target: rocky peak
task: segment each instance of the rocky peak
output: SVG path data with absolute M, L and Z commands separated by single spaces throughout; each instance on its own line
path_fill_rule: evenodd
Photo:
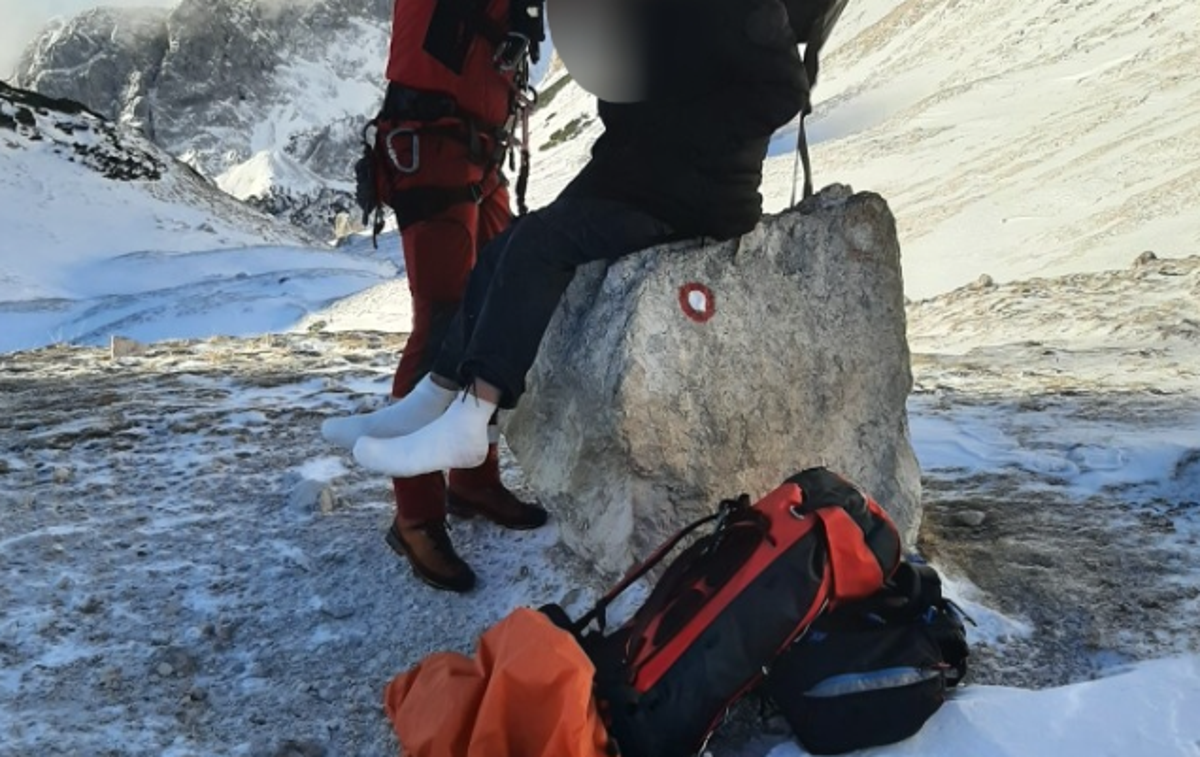
M 152 11 L 103 9 L 86 12 L 46 30 L 29 46 L 18 68 L 16 84 L 52 96 L 74 99 L 113 119 L 140 129 L 151 140 L 214 180 L 258 158 L 259 165 L 285 160 L 297 163 L 323 183 L 317 190 L 267 182 L 253 182 L 260 194 L 246 197 L 293 219 L 295 202 L 313 211 L 301 214 L 306 228 L 328 237 L 336 209 L 349 206 L 358 129 L 377 109 L 382 96 L 391 11 L 390 0 L 310 0 L 298 4 L 270 0 L 182 0 L 173 9 Z M 280 160 L 262 161 L 263 153 L 273 154 Z
M 154 8 L 94 8 L 65 21 L 52 24 L 27 47 L 18 65 L 15 81 L 19 86 L 56 97 L 66 98 L 87 104 L 93 110 L 111 119 L 143 127 L 146 113 L 145 93 L 154 80 L 168 47 L 167 10 Z
M 11 87 L 0 81 L 0 139 L 7 130 L 11 135 L 1 143 L 8 149 L 24 149 L 39 143 L 55 154 L 82 165 L 108 179 L 121 180 L 159 180 L 166 168 L 166 161 L 140 140 L 126 138 L 114 124 L 74 101 L 47 97 L 36 93 Z

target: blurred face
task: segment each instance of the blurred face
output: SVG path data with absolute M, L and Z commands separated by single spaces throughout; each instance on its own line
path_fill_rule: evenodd
M 580 86 L 600 99 L 616 103 L 629 103 L 644 99 L 645 83 L 643 74 L 641 32 L 635 11 L 642 0 L 547 0 L 547 20 L 555 46 L 570 74 Z

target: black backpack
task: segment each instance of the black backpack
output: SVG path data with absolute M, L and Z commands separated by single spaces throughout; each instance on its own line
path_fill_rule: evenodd
M 718 513 L 683 529 L 617 585 L 588 613 L 574 622 L 557 605 L 542 608 L 557 624 L 573 632 L 595 666 L 595 692 L 602 719 L 624 757 L 689 757 L 700 752 L 733 705 L 757 687 L 771 664 L 827 607 L 874 596 L 900 563 L 902 551 L 899 534 L 883 508 L 853 483 L 826 468 L 814 468 L 799 473 L 753 504 L 748 496 L 723 502 Z M 606 607 L 622 592 L 666 558 L 685 538 L 711 522 L 712 527 L 674 558 L 641 608 L 621 627 L 605 634 Z
M 940 577 L 930 566 L 903 562 L 883 590 L 866 600 L 843 606 L 822 616 L 774 663 L 765 680 L 763 691 L 789 724 L 797 741 L 811 754 L 837 754 L 896 742 L 913 736 L 945 701 L 947 690 L 958 685 L 965 677 L 969 652 L 963 619 L 971 620 L 959 607 L 942 596 Z

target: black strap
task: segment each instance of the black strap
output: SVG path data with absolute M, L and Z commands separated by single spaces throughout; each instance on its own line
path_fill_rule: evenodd
M 519 215 L 524 216 L 528 211 L 526 200 L 527 189 L 530 177 L 532 157 L 528 142 L 528 113 L 524 111 L 521 117 L 525 133 L 522 139 L 521 150 L 521 165 L 516 185 L 516 190 Z
M 460 109 L 452 96 L 436 93 L 419 91 L 391 82 L 388 86 L 383 107 L 376 121 L 409 121 L 431 124 L 417 129 L 422 134 L 435 134 L 456 138 L 472 147 L 473 156 L 482 164 L 491 157 L 483 154 L 480 137 L 487 136 L 500 145 L 505 144 L 510 135 L 504 126 L 489 124 Z M 445 123 L 436 125 L 432 122 L 455 120 L 457 124 Z
M 790 206 L 796 206 L 796 186 L 798 182 L 798 170 L 802 165 L 804 174 L 803 189 L 803 199 L 813 196 L 812 170 L 805 127 L 805 118 L 812 113 L 811 93 L 817 82 L 820 67 L 819 54 L 830 29 L 841 11 L 844 3 L 837 7 L 832 19 L 819 19 L 813 26 L 806 44 L 803 62 L 807 81 L 807 91 L 800 115 L 798 130 L 796 151 L 797 159 L 793 174 L 793 186 Z
M 721 502 L 717 512 L 693 522 L 679 531 L 664 543 L 643 562 L 630 571 L 624 578 L 599 600 L 592 610 L 575 622 L 572 629 L 576 636 L 580 636 L 591 622 L 597 621 L 602 632 L 606 626 L 606 611 L 609 605 L 626 590 L 664 560 L 684 539 L 700 528 L 715 521 L 717 525 L 714 531 L 714 541 L 709 544 L 718 543 L 725 526 L 736 513 L 752 512 L 749 495 L 743 494 L 736 499 L 728 499 Z M 660 585 L 667 579 L 665 575 Z M 702 554 L 706 554 L 708 550 L 704 549 Z
M 571 630 L 578 637 L 593 621 L 597 621 L 602 632 L 606 625 L 606 611 L 613 601 L 665 559 L 668 554 L 686 537 L 701 527 L 722 517 L 725 513 L 717 513 L 693 522 L 678 532 L 662 545 L 643 562 L 637 566 L 597 602 L 594 608 L 573 624 Z
M 421 187 L 391 192 L 390 203 L 397 217 L 398 226 L 403 229 L 413 224 L 437 215 L 457 204 L 468 202 L 478 204 L 487 194 L 485 186 L 481 184 L 472 184 L 461 187 Z
M 803 170 L 804 177 L 803 184 L 803 198 L 807 199 L 814 194 L 811 164 L 805 128 L 805 119 L 807 114 L 802 113 L 799 122 L 797 144 L 797 155 Z M 794 178 L 791 202 L 792 207 L 796 204 L 795 189 L 795 178 Z
M 425 121 L 434 121 L 451 117 L 460 116 L 459 109 L 453 97 L 444 94 L 413 89 L 394 82 L 389 82 L 380 115 L 381 119 Z

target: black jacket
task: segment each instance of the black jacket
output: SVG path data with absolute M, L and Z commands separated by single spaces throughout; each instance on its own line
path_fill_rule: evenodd
M 772 134 L 798 114 L 809 90 L 796 39 L 781 0 L 654 0 L 643 3 L 650 44 L 645 54 L 648 89 L 645 100 L 632 104 L 598 103 L 605 131 L 593 148 L 592 159 L 567 190 L 632 203 L 673 226 L 680 236 L 736 237 L 752 229 L 762 216 L 762 166 Z

